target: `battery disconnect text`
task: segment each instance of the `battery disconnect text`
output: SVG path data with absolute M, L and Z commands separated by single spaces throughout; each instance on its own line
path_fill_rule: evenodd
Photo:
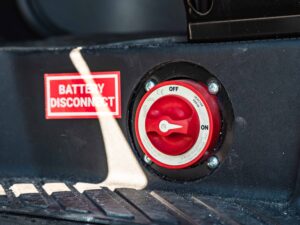
M 101 73 L 93 75 L 93 82 L 87 84 L 85 81 L 80 75 L 69 74 L 65 75 L 57 74 L 45 74 L 46 116 L 47 119 L 79 118 L 95 118 L 104 115 L 111 115 L 118 118 L 121 116 L 120 111 L 120 75 L 118 71 L 116 74 L 107 74 Z

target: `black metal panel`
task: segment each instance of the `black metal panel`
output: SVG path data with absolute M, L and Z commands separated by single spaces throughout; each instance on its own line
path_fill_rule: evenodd
M 132 92 L 144 75 L 152 68 L 164 62 L 175 61 L 189 61 L 201 65 L 219 79 L 225 87 L 231 101 L 236 118 L 234 140 L 232 148 L 225 162 L 214 174 L 200 181 L 183 184 L 164 181 L 158 177 L 145 171 L 149 180 L 149 188 L 192 191 L 219 195 L 282 201 L 288 200 L 294 190 L 297 174 L 299 151 L 299 114 L 300 104 L 299 99 L 300 89 L 295 85 L 300 81 L 299 72 L 300 40 L 276 40 L 270 41 L 218 44 L 178 44 L 159 41 L 151 42 L 129 43 L 90 47 L 82 51 L 92 71 L 121 71 L 122 99 L 122 119 L 118 121 L 125 135 L 127 120 L 125 113 L 129 104 Z M 68 57 L 69 49 L 55 48 L 40 49 L 20 48 L 0 50 L 0 82 L 4 84 L 0 88 L 1 116 L 0 145 L 0 177 L 38 177 L 57 178 L 69 180 L 87 181 L 91 180 L 99 182 L 107 176 L 107 163 L 98 120 L 45 120 L 44 105 L 43 73 L 76 72 Z

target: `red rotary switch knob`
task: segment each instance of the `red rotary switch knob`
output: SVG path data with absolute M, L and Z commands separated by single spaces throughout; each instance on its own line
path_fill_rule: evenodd
M 220 111 L 218 105 L 216 96 L 209 93 L 207 87 L 203 84 L 188 80 L 174 80 L 160 83 L 145 94 L 138 105 L 135 121 L 135 128 L 138 142 L 145 154 L 155 163 L 160 166 L 171 169 L 179 169 L 191 166 L 199 161 L 206 151 L 214 147 L 219 137 L 221 124 Z

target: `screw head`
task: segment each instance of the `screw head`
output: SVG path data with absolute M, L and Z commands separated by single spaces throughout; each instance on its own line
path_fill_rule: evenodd
M 154 87 L 157 83 L 153 80 L 148 80 L 145 84 L 145 89 L 147 92 Z
M 144 155 L 144 159 L 143 157 L 145 163 L 149 165 L 153 164 L 152 163 L 152 160 L 146 155 Z
M 212 156 L 207 160 L 207 164 L 208 168 L 212 169 L 216 169 L 219 165 L 219 161 L 217 157 L 216 156 Z
M 208 90 L 210 94 L 214 94 L 215 95 L 219 92 L 220 88 L 220 85 L 216 82 L 218 81 L 213 80 L 209 82 L 208 85 Z

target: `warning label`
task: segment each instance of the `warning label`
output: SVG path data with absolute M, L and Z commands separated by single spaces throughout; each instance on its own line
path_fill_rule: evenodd
M 66 74 L 45 74 L 44 78 L 45 80 L 45 91 L 46 113 L 46 119 L 57 119 L 80 118 L 97 118 L 100 116 L 113 116 L 116 118 L 121 118 L 121 109 L 120 80 L 120 71 L 115 72 L 102 72 L 92 73 L 92 75 L 87 77 L 83 75 L 70 73 Z

